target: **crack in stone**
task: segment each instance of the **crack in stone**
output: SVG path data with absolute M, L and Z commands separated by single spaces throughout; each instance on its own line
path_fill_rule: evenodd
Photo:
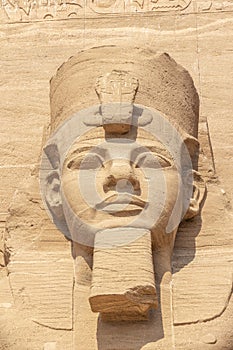
M 71 331 L 74 329 L 71 327 L 56 327 L 50 326 L 41 322 L 31 319 L 33 320 L 31 321 L 43 327 L 53 330 L 60 330 L 67 331 Z

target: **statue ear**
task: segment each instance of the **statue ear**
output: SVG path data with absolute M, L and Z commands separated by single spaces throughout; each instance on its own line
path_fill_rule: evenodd
M 200 145 L 198 140 L 194 137 L 190 135 L 186 135 L 184 139 L 184 143 L 188 150 L 190 155 L 191 159 L 193 159 L 198 156 L 199 152 L 199 147 Z
M 48 158 L 51 164 L 54 169 L 58 169 L 59 167 L 60 161 L 60 157 L 58 148 L 56 142 L 53 141 L 49 143 L 44 147 L 44 151 Z
M 193 193 L 192 197 L 190 201 L 189 207 L 184 217 L 184 220 L 190 219 L 194 217 L 199 214 L 201 206 L 205 198 L 206 190 L 206 184 L 201 175 L 197 171 L 193 170 Z
M 63 210 L 62 203 L 60 188 L 60 179 L 59 172 L 56 170 L 52 170 L 46 179 L 46 189 L 45 194 L 46 200 L 52 212 L 56 217 L 60 218 L 64 216 Z

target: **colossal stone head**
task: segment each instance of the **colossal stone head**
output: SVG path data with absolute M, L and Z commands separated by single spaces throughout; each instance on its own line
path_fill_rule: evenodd
M 132 285 L 124 287 L 126 291 L 138 289 L 135 298 L 122 298 L 123 293 L 117 281 L 109 293 L 109 286 L 105 286 L 104 291 L 98 285 L 98 268 L 93 270 L 92 296 L 90 300 L 93 311 L 99 311 L 108 318 L 110 314 L 122 314 L 127 304 L 126 319 L 146 314 L 149 309 L 157 305 L 150 251 L 166 250 L 171 255 L 175 237 L 180 222 L 185 219 L 189 219 L 198 214 L 205 188 L 203 180 L 197 172 L 199 143 L 197 139 L 199 111 L 199 99 L 190 74 L 166 54 L 157 54 L 151 51 L 134 48 L 123 49 L 118 47 L 100 47 L 81 52 L 60 67 L 56 75 L 51 81 L 51 135 L 44 149 L 41 170 L 41 186 L 46 205 L 54 222 L 62 232 L 74 242 L 86 246 L 95 247 L 95 260 L 99 265 L 101 255 L 107 248 L 114 257 L 114 250 L 130 246 L 130 252 L 138 255 L 140 262 L 138 269 L 149 267 L 150 274 L 145 278 L 145 284 L 132 281 Z M 115 306 L 113 295 L 121 295 Z M 148 252 L 147 262 L 140 260 Z M 135 242 L 140 242 L 139 247 L 135 248 Z M 140 299 L 139 295 L 144 295 L 144 302 Z

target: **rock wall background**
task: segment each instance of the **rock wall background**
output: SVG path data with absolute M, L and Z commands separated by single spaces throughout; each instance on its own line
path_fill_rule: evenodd
M 233 188 L 233 114 L 232 93 L 233 69 L 233 1 L 192 1 L 160 0 L 152 2 L 134 2 L 126 6 L 121 2 L 111 2 L 109 7 L 100 7 L 100 3 L 65 3 L 13 2 L 2 0 L 0 11 L 0 114 L 0 179 L 0 267 L 5 265 L 3 258 L 4 236 L 8 238 L 8 249 L 11 256 L 9 268 L 1 268 L 0 291 L 0 320 L 4 326 L 0 334 L 0 349 L 42 349 L 46 350 L 69 349 L 82 350 L 86 349 L 111 350 L 116 346 L 118 350 L 163 349 L 147 335 L 148 342 L 131 344 L 130 337 L 121 332 L 121 341 L 116 333 L 111 341 L 114 328 L 106 330 L 106 341 L 100 340 L 96 346 L 95 328 L 86 317 L 85 300 L 79 311 L 79 318 L 73 317 L 73 270 L 69 244 L 54 229 L 47 218 L 40 199 L 36 176 L 40 152 L 49 122 L 50 107 L 49 102 L 49 81 L 61 64 L 80 50 L 102 45 L 130 45 L 150 47 L 160 52 L 167 52 L 190 72 L 199 93 L 201 105 L 200 134 L 207 159 L 205 170 L 210 176 L 207 201 L 203 211 L 203 220 L 195 225 L 201 229 L 199 234 L 181 227 L 174 254 L 173 297 L 172 326 L 166 335 L 171 341 L 169 346 L 179 350 L 209 349 L 220 350 L 233 349 L 232 314 L 232 257 L 233 245 L 232 230 L 233 216 L 232 212 Z M 77 328 L 84 329 L 89 340 L 81 339 L 78 346 L 74 333 Z M 10 210 L 10 214 L 5 231 L 5 222 Z M 208 134 L 213 148 L 209 147 Z

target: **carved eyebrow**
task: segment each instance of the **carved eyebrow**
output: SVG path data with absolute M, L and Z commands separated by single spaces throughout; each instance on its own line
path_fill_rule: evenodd
M 106 153 L 106 149 L 97 146 L 93 146 L 89 145 L 91 146 L 82 146 L 77 149 L 75 149 L 69 154 L 69 158 L 73 158 L 77 156 L 79 156 L 83 153 L 85 153 L 89 152 L 91 154 L 96 154 L 100 156 L 100 157 L 104 157 Z
M 161 155 L 169 159 L 169 160 L 173 160 L 173 158 L 171 154 L 170 154 L 168 150 L 165 149 L 161 146 L 160 148 L 159 144 L 155 146 L 150 145 L 138 147 L 132 151 L 131 157 L 132 155 L 132 160 L 135 160 L 137 157 L 139 155 L 146 152 L 150 152 L 155 153 L 159 155 Z
M 74 149 L 70 154 L 69 152 L 66 154 L 70 156 L 68 157 L 73 157 L 85 152 L 90 150 L 93 148 L 90 146 L 83 146 L 83 147 L 76 149 Z
M 170 160 L 173 160 L 173 158 L 169 152 L 163 147 L 159 143 L 155 145 L 152 145 L 140 146 L 132 150 L 131 155 L 131 160 L 134 161 L 136 160 L 137 156 L 141 154 L 146 152 L 150 152 L 155 153 L 164 157 Z M 84 152 L 85 156 L 88 153 L 93 154 L 97 154 L 100 158 L 105 159 L 108 154 L 108 149 L 106 148 L 98 147 L 98 145 L 94 146 L 93 145 L 89 145 L 85 146 L 82 146 L 77 149 L 74 149 L 69 155 L 69 162 L 77 157 L 80 158 Z

